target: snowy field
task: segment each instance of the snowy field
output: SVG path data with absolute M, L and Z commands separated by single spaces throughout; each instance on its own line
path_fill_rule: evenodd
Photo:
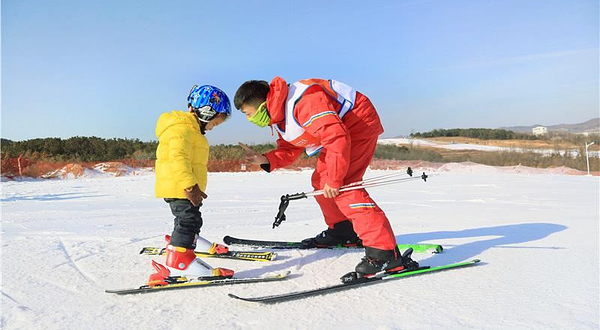
M 479 266 L 423 276 L 408 278 L 342 292 L 272 305 L 262 305 L 233 300 L 226 295 L 230 292 L 243 296 L 274 294 L 338 283 L 338 277 L 351 270 L 363 255 L 362 251 L 324 250 L 281 250 L 276 261 L 269 263 L 206 259 L 211 265 L 235 269 L 239 277 L 257 276 L 265 272 L 292 271 L 293 277 L 283 282 L 204 288 L 123 296 L 104 293 L 105 289 L 136 287 L 144 283 L 152 270 L 150 257 L 137 254 L 142 246 L 163 246 L 162 236 L 172 230 L 172 218 L 167 204 L 153 197 L 154 175 L 18 182 L 2 182 L 2 301 L 2 329 L 330 329 L 599 329 L 599 201 L 600 182 L 598 177 L 513 173 L 483 166 L 441 172 L 426 182 L 415 181 L 372 189 L 370 193 L 388 215 L 400 243 L 440 243 L 446 248 L 442 254 L 414 254 L 420 264 L 434 266 L 478 258 L 483 261 Z M 220 242 L 224 235 L 263 239 L 297 240 L 318 234 L 325 226 L 314 200 L 291 201 L 287 214 L 288 220 L 278 228 L 270 229 L 281 194 L 309 191 L 310 171 L 265 173 L 211 173 L 203 214 L 204 218 L 203 237 Z M 366 177 L 383 174 L 378 171 L 368 173 Z
M 430 147 L 454 150 L 472 150 L 494 152 L 534 152 L 549 156 L 557 153 L 564 156 L 565 150 L 544 149 L 526 148 L 517 148 L 494 146 L 483 145 L 463 143 L 441 143 L 421 139 L 401 138 L 391 138 L 389 139 L 380 139 L 377 143 L 387 145 L 409 145 Z M 600 157 L 600 151 L 588 151 L 589 157 Z M 577 149 L 570 149 L 569 154 L 574 158 L 578 156 L 579 152 Z

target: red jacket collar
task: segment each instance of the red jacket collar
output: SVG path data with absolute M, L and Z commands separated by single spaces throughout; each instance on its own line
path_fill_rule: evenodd
M 270 90 L 267 96 L 267 107 L 269 114 L 271 118 L 270 125 L 273 125 L 281 123 L 285 121 L 285 103 L 287 99 L 288 89 L 287 82 L 282 78 L 277 76 L 270 82 Z

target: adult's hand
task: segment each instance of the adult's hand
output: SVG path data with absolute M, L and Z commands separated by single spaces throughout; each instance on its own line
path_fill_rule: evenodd
M 243 148 L 245 152 L 244 159 L 252 164 L 259 165 L 264 164 L 268 164 L 269 162 L 267 158 L 265 156 L 258 153 L 253 150 L 248 146 L 243 143 L 239 142 L 238 144 Z
M 339 189 L 330 187 L 326 182 L 325 185 L 323 189 L 325 199 L 326 198 L 333 198 L 339 195 Z

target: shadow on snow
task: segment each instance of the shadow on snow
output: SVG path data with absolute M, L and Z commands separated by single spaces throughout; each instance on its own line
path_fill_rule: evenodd
M 439 243 L 435 240 L 450 239 L 467 239 L 471 238 L 475 241 L 453 245 L 451 249 L 446 250 L 442 253 L 420 261 L 424 264 L 434 266 L 464 261 L 479 255 L 491 248 L 503 247 L 512 248 L 562 249 L 560 247 L 523 247 L 505 246 L 516 244 L 540 240 L 554 233 L 562 231 L 569 228 L 563 225 L 547 223 L 525 223 L 518 224 L 479 228 L 468 229 L 457 231 L 442 231 L 400 235 L 396 237 L 397 241 L 403 244 L 424 242 Z M 489 236 L 498 236 L 500 237 L 489 238 Z M 483 239 L 476 239 L 481 236 Z
M 442 231 L 400 235 L 396 237 L 398 244 L 414 244 L 422 242 L 439 243 L 435 240 L 452 239 L 472 239 L 472 241 L 453 245 L 442 253 L 421 259 L 422 254 L 416 256 L 420 264 L 434 267 L 441 265 L 465 261 L 471 259 L 489 249 L 498 247 L 517 248 L 563 249 L 559 247 L 525 247 L 505 246 L 509 245 L 534 241 L 542 239 L 554 233 L 567 229 L 567 226 L 545 223 L 526 223 L 520 224 L 468 229 L 457 231 Z M 302 268 L 306 265 L 325 259 L 332 259 L 332 263 L 338 260 L 343 254 L 357 252 L 356 264 L 360 259 L 364 250 L 323 249 L 319 250 L 289 250 L 291 254 L 296 254 L 296 256 L 288 256 L 281 258 L 284 262 L 270 264 L 257 269 L 241 271 L 235 275 L 242 276 L 257 276 L 266 272 L 277 272 L 292 268 L 292 272 L 296 273 L 291 277 L 301 276 Z M 348 271 L 353 271 L 355 263 L 348 264 Z M 327 274 L 334 277 L 342 274 Z M 492 239 L 488 236 L 497 236 Z M 324 272 L 328 273 L 325 266 Z
M 77 199 L 95 197 L 101 197 L 107 195 L 83 195 L 76 193 L 62 193 L 60 194 L 50 194 L 31 196 L 16 196 L 4 198 L 0 199 L 1 202 L 30 201 L 56 201 Z

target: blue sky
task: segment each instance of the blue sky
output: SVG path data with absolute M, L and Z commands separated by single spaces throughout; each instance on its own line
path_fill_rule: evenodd
M 145 141 L 154 140 L 155 121 L 162 112 L 185 108 L 187 94 L 192 84 L 213 84 L 223 89 L 232 98 L 238 86 L 248 79 L 270 80 L 276 74 L 289 81 L 315 77 L 342 81 L 369 96 L 379 111 L 388 137 L 437 128 L 496 127 L 541 124 L 579 123 L 599 116 L 599 1 L 453 0 L 328 1 L 318 0 L 292 1 L 221 1 L 3 0 L 1 9 L 2 65 L 1 137 L 15 140 L 46 137 L 90 136 L 138 138 Z M 231 119 L 207 135 L 211 143 L 262 142 L 275 140 L 268 128 L 260 129 L 247 121 L 236 109 Z

